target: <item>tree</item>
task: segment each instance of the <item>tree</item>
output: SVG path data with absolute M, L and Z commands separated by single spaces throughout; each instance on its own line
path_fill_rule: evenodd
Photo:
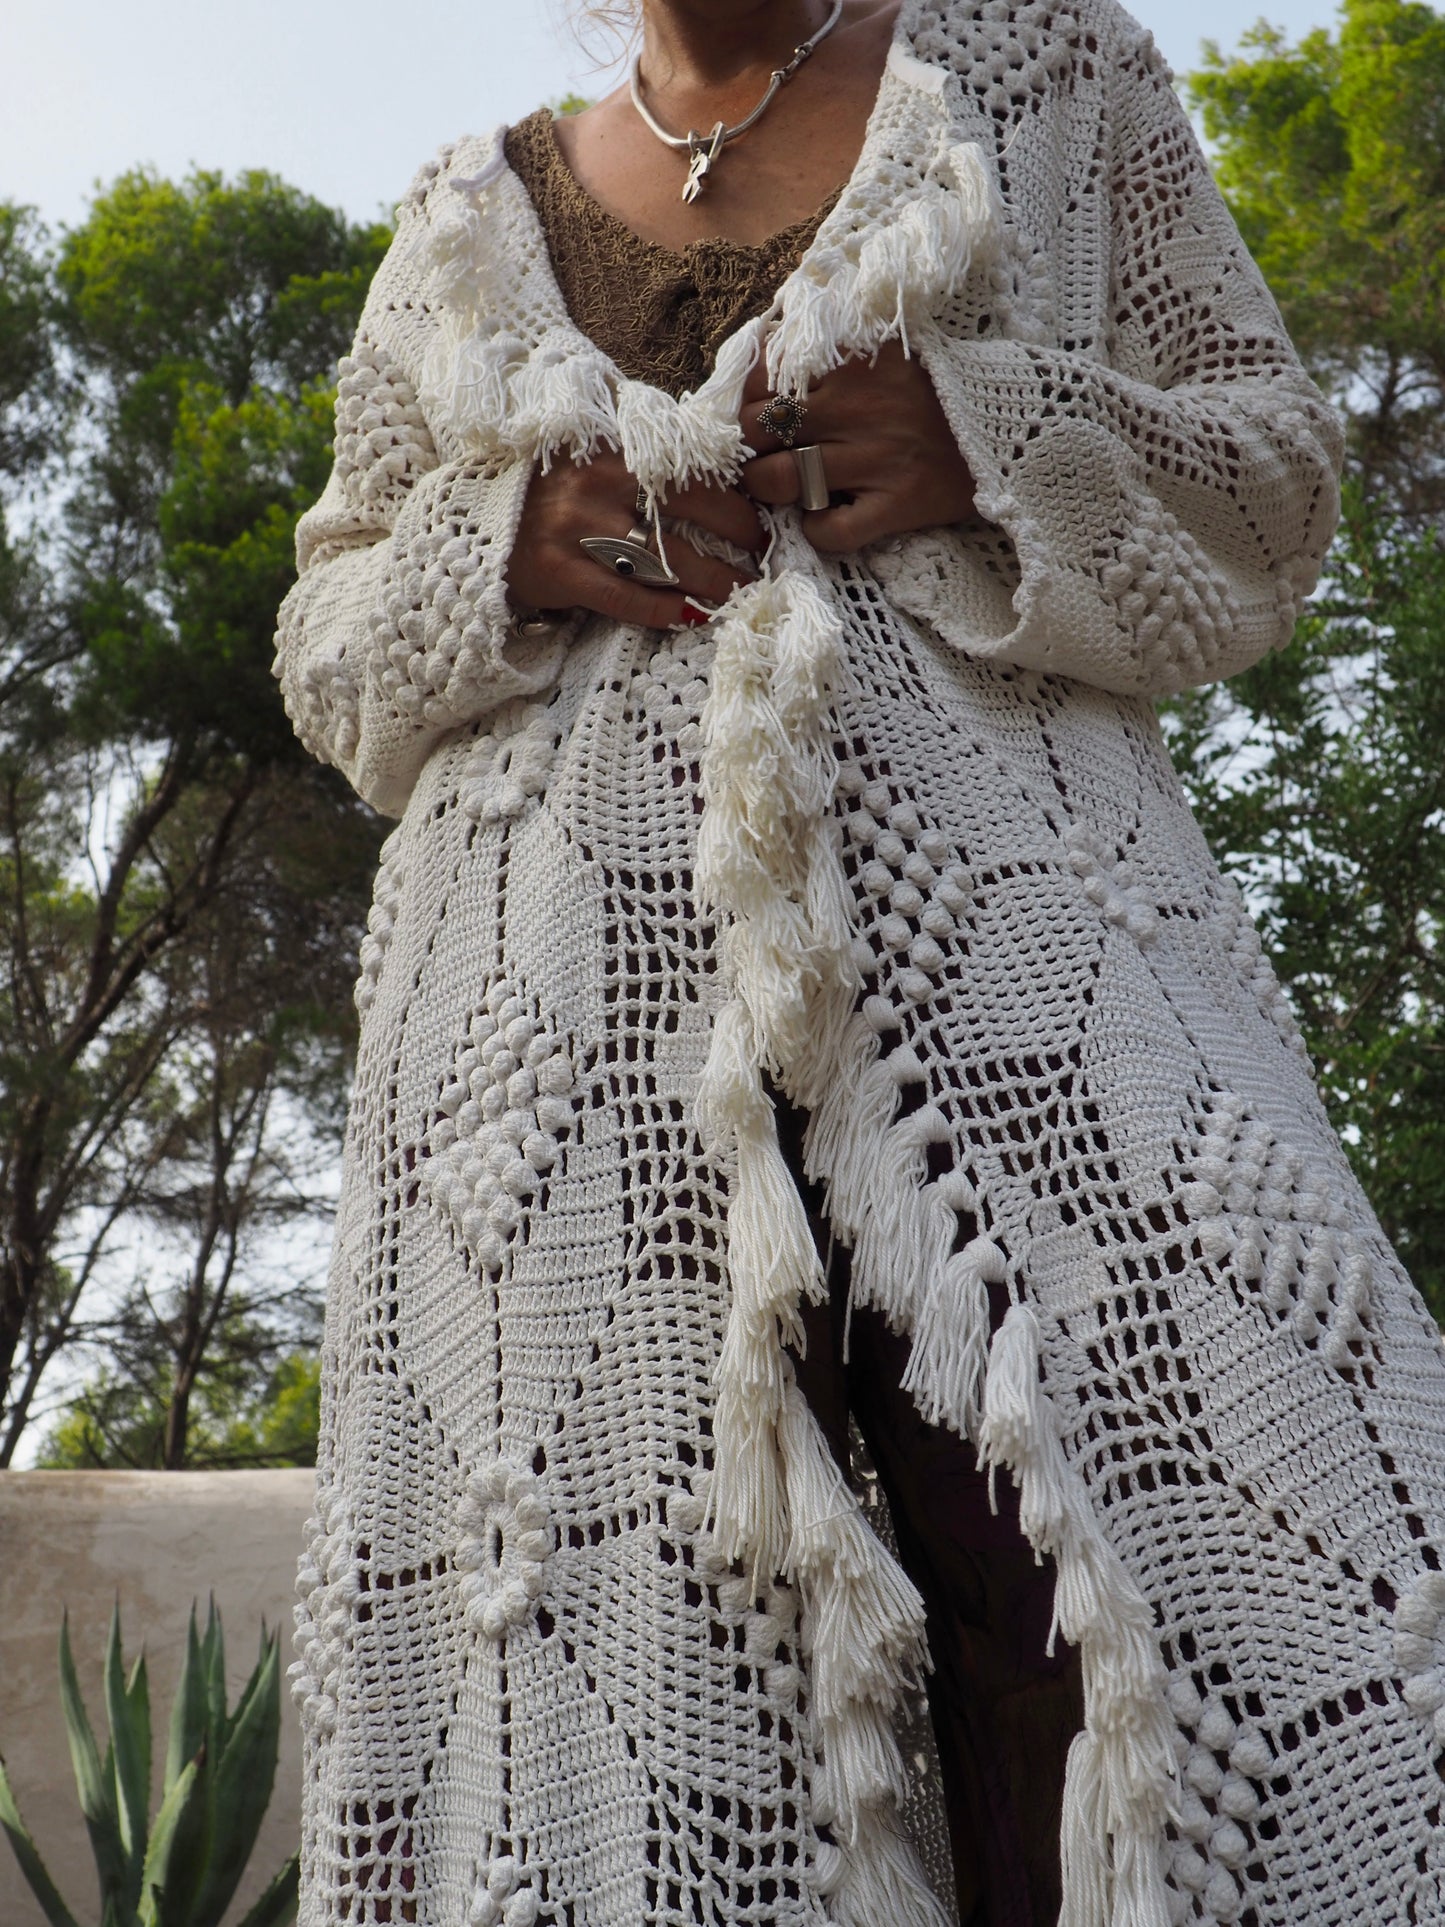
M 1214 853 L 1245 887 L 1309 1044 L 1327 1107 L 1386 1231 L 1437 1313 L 1445 1314 L 1445 552 L 1431 536 L 1401 532 L 1399 519 L 1369 507 L 1354 483 L 1325 593 L 1302 621 L 1292 647 L 1224 687 L 1195 692 L 1172 707 L 1171 745 Z
M 1287 649 L 1225 687 L 1195 692 L 1167 707 L 1165 725 L 1183 781 L 1219 860 L 1243 882 L 1318 1068 L 1324 1099 L 1383 1223 L 1439 1316 L 1445 1314 L 1445 959 L 1445 110 L 1445 17 L 1405 0 L 1345 0 L 1336 34 L 1318 30 L 1296 46 L 1263 24 L 1227 59 L 1213 47 L 1187 87 L 1213 144 L 1217 175 L 1297 341 L 1351 427 L 1344 517 L 1320 596 Z
M 370 812 L 296 746 L 269 675 L 275 609 L 291 575 L 294 518 L 321 488 L 329 461 L 328 367 L 347 344 L 387 231 L 354 225 L 268 175 L 195 175 L 179 185 L 133 172 L 97 199 L 86 222 L 49 251 L 34 224 L 12 209 L 0 216 L 0 345 L 24 327 L 40 342 L 24 367 L 0 375 L 0 453 L 28 500 L 34 534 L 0 544 L 0 1386 L 5 1389 L 0 1464 L 9 1462 L 54 1364 L 79 1342 L 134 1331 L 143 1313 L 170 1360 L 162 1464 L 188 1463 L 190 1407 L 209 1374 L 226 1375 L 228 1335 L 245 1332 L 253 1379 L 296 1332 L 248 1279 L 258 1238 L 318 1204 L 314 1131 L 335 1133 L 352 1045 L 347 994 L 380 833 Z M 147 1262 L 122 1291 L 115 1270 L 125 1239 L 150 1226 Z M 102 1320 L 87 1312 L 103 1279 L 111 1298 Z
M 318 1351 L 310 1346 L 283 1354 L 268 1372 L 218 1369 L 207 1377 L 191 1412 L 187 1459 L 188 1468 L 231 1470 L 314 1466 L 320 1413 Z M 36 1461 L 42 1469 L 153 1469 L 158 1466 L 165 1438 L 169 1387 L 162 1381 L 154 1384 L 131 1357 L 118 1359 L 95 1374 L 51 1427 Z
M 1401 511 L 1426 517 L 1445 514 L 1445 16 L 1416 0 L 1345 0 L 1336 37 L 1321 28 L 1293 47 L 1278 30 L 1261 24 L 1243 38 L 1241 51 L 1227 58 L 1208 43 L 1203 69 L 1188 78 L 1188 94 L 1201 113 L 1221 186 L 1299 344 L 1350 417 L 1354 469 L 1374 488 L 1385 488 Z

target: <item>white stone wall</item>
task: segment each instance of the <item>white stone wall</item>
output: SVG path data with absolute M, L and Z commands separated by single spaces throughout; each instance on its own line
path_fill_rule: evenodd
M 295 1567 L 314 1485 L 309 1470 L 220 1473 L 0 1472 L 0 1747 L 22 1811 L 51 1872 L 81 1927 L 94 1927 L 99 1915 L 94 1865 L 76 1796 L 59 1702 L 57 1656 L 62 1609 L 68 1609 L 77 1670 L 103 1752 L 105 1731 L 101 1668 L 112 1602 L 119 1597 L 127 1661 L 145 1645 L 150 1679 L 156 1779 L 159 1783 L 170 1703 L 182 1660 L 189 1607 L 195 1598 L 203 1621 L 207 1598 L 213 1592 L 223 1615 L 232 1700 L 255 1662 L 261 1622 L 283 1628 L 283 1668 L 291 1662 L 290 1630 Z M 275 1793 L 231 1918 L 238 1920 L 298 1841 L 300 1786 L 299 1740 L 293 1703 L 283 1684 L 283 1733 Z M 7 1927 L 45 1927 L 4 1835 L 0 1832 L 0 1921 Z

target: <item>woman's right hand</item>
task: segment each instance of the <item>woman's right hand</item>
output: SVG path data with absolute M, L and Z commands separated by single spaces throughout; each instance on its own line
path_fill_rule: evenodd
M 559 455 L 548 473 L 534 473 L 506 569 L 508 599 L 514 608 L 547 611 L 577 606 L 623 623 L 662 628 L 707 621 L 711 610 L 751 576 L 725 562 L 702 554 L 680 534 L 667 541 L 667 560 L 680 579 L 677 588 L 646 587 L 616 574 L 581 551 L 579 540 L 590 535 L 624 538 L 640 519 L 636 511 L 637 486 L 619 454 L 604 449 L 584 464 Z M 663 513 L 716 535 L 751 555 L 761 552 L 764 532 L 753 504 L 735 487 L 695 484 L 667 498 Z

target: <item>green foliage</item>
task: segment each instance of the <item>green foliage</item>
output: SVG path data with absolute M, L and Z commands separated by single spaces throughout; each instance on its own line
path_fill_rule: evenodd
M 381 226 L 355 228 L 340 215 L 267 173 L 252 170 L 232 182 L 213 172 L 196 172 L 179 184 L 139 169 L 119 178 L 95 203 L 86 222 L 64 238 L 56 272 L 67 336 L 122 390 L 144 382 L 157 429 L 171 427 L 166 393 L 177 401 L 188 382 L 211 383 L 236 407 L 256 384 L 293 392 L 333 361 L 349 340 L 365 290 L 390 236 Z
M 170 479 L 157 500 L 158 580 L 165 602 L 112 578 L 94 584 L 79 617 L 87 653 L 76 696 L 76 715 L 105 729 L 122 719 L 151 734 L 198 737 L 261 763 L 299 760 L 298 746 L 277 696 L 270 668 L 276 609 L 295 575 L 294 522 L 323 487 L 330 461 L 331 391 L 313 382 L 296 399 L 257 388 L 235 406 L 210 387 L 194 384 L 182 390 L 169 455 Z
M 1166 707 L 1165 726 L 1186 788 L 1220 862 L 1240 877 L 1309 1044 L 1327 1107 L 1379 1216 L 1438 1317 L 1445 1314 L 1445 965 L 1440 954 L 1445 901 L 1445 146 L 1445 16 L 1411 0 L 1344 0 L 1336 34 L 1320 29 L 1295 46 L 1262 25 L 1228 58 L 1211 48 L 1188 90 L 1202 112 L 1222 186 L 1312 368 L 1346 413 L 1350 428 L 1345 515 L 1318 600 L 1289 647 L 1225 687 L 1195 692 Z
M 1168 725 L 1175 757 L 1212 848 L 1245 886 L 1316 1063 L 1323 1096 L 1382 1222 L 1436 1313 L 1445 1317 L 1445 552 L 1432 536 L 1411 535 L 1369 507 L 1358 486 L 1352 489 L 1326 592 L 1300 625 L 1291 648 L 1220 689 L 1197 691 L 1174 706 Z
M 1203 70 L 1189 77 L 1188 90 L 1214 148 L 1220 183 L 1299 343 L 1351 409 L 1356 460 L 1413 512 L 1438 512 L 1445 503 L 1445 470 L 1439 441 L 1445 412 L 1445 15 L 1409 0 L 1345 0 L 1336 37 L 1321 28 L 1293 47 L 1277 29 L 1260 24 L 1228 58 L 1209 45 Z
M 0 201 L 0 475 L 16 475 L 44 456 L 49 413 L 43 404 L 42 387 L 52 375 L 53 359 L 47 322 L 51 296 L 40 254 L 44 236 L 31 212 Z
M 320 1205 L 301 1152 L 336 1132 L 355 1037 L 349 995 L 381 827 L 334 773 L 318 769 L 296 744 L 270 675 L 276 606 L 293 576 L 293 524 L 324 483 L 330 460 L 330 382 L 388 234 L 347 220 L 265 173 L 169 181 L 135 171 L 98 196 L 85 220 L 54 247 L 22 212 L 0 208 L 0 461 L 30 500 L 35 539 L 14 543 L 0 518 L 0 1393 L 0 1464 L 8 1462 L 49 1366 L 81 1328 L 80 1312 L 119 1232 L 148 1223 L 171 1256 L 135 1282 L 113 1321 L 107 1400 L 126 1371 L 145 1423 L 157 1396 L 167 1402 L 162 1464 L 186 1464 L 190 1400 L 248 1396 L 298 1338 L 305 1318 L 275 1314 L 248 1267 L 261 1234 Z
M 214 1363 L 201 1382 L 191 1410 L 186 1459 L 190 1469 L 248 1469 L 315 1464 L 320 1406 L 320 1362 L 314 1350 L 286 1353 L 269 1372 L 259 1373 L 244 1364 L 247 1347 L 265 1353 L 257 1334 L 232 1329 L 215 1348 Z M 98 1372 L 52 1427 L 36 1461 L 41 1470 L 143 1469 L 163 1466 L 164 1443 L 173 1376 L 163 1371 L 154 1382 L 131 1362 L 127 1369 Z
M 109 1742 L 102 1758 L 86 1709 L 70 1648 L 67 1618 L 60 1637 L 61 1699 L 75 1780 L 100 1883 L 100 1927 L 218 1927 L 249 1861 L 273 1788 L 280 1724 L 279 1636 L 262 1634 L 260 1657 L 234 1708 L 228 1710 L 222 1623 L 213 1603 L 203 1638 L 191 1610 L 186 1655 L 171 1712 L 159 1807 L 150 1818 L 152 1740 L 149 1692 L 144 1657 L 125 1673 L 118 1608 L 113 1614 L 103 1670 Z M 77 1927 L 22 1820 L 5 1769 L 0 1761 L 0 1817 L 26 1880 L 52 1927 Z M 296 1912 L 299 1856 L 293 1856 L 277 1874 L 240 1927 L 285 1927 Z

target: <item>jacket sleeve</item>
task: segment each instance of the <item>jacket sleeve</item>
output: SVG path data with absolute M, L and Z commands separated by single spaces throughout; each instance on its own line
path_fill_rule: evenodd
M 1277 309 L 1222 200 L 1151 40 L 1140 34 L 1121 49 L 1110 71 L 1108 335 L 1083 347 L 933 333 L 919 348 L 978 486 L 978 511 L 993 527 L 980 533 L 931 531 L 878 556 L 878 571 L 894 599 L 964 651 L 1132 694 L 1157 696 L 1232 675 L 1290 639 L 1300 599 L 1313 589 L 1338 515 L 1339 423 L 1294 356 Z
M 403 205 L 400 231 L 371 288 L 351 354 L 340 365 L 333 471 L 322 497 L 297 526 L 298 579 L 279 612 L 275 670 L 296 732 L 314 756 L 339 768 L 363 797 L 385 815 L 399 816 L 429 754 L 444 737 L 515 696 L 534 694 L 556 680 L 565 640 L 525 641 L 509 636 L 504 571 L 530 479 L 529 465 L 504 458 L 444 460 L 416 396 L 429 321 L 408 241 L 420 210 L 415 196 Z

